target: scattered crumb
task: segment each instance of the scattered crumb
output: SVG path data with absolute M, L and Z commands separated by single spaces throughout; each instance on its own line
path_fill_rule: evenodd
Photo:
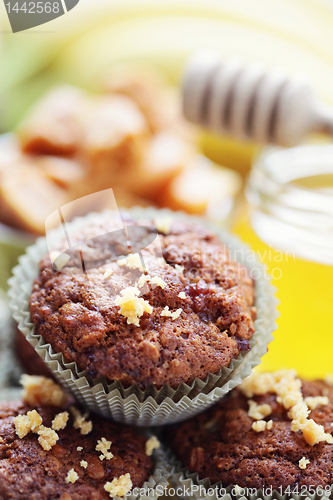
M 134 253 L 136 254 L 130 254 L 126 257 L 119 258 L 117 262 L 120 267 L 125 266 L 126 266 L 132 269 L 138 269 L 142 272 L 144 272 L 147 268 L 148 267 L 142 265 L 142 263 L 139 253 Z
M 64 252 L 62 253 L 57 251 L 53 251 L 52 253 L 51 251 L 50 257 L 52 264 L 56 270 L 56 271 L 60 272 L 70 260 L 70 256 L 66 253 Z
M 178 295 L 178 297 L 182 299 L 186 299 L 186 295 L 185 292 L 180 292 Z
M 166 285 L 165 281 L 161 278 L 157 276 L 155 276 L 151 279 L 151 283 L 161 287 L 163 290 L 166 286 Z
M 76 429 L 80 429 L 81 435 L 85 435 L 89 434 L 92 430 L 92 422 L 90 421 L 86 421 L 86 415 L 83 416 L 77 408 L 71 405 L 70 410 L 74 419 L 73 427 Z
M 83 459 L 80 463 L 80 466 L 85 469 L 87 469 L 88 465 L 88 462 L 84 460 Z
M 78 446 L 77 449 L 78 453 L 79 452 L 83 450 L 83 447 L 82 446 Z
M 112 275 L 113 271 L 113 269 L 112 268 L 108 268 L 103 275 L 103 279 L 107 279 L 108 278 Z
M 115 304 L 120 307 L 120 314 L 127 318 L 127 324 L 133 324 L 136 326 L 140 326 L 139 319 L 145 312 L 152 314 L 153 309 L 149 302 L 143 299 L 138 297 L 140 290 L 136 287 L 128 287 L 120 291 L 122 296 L 117 296 L 115 300 Z
M 251 398 L 255 395 L 262 395 L 268 393 L 266 392 L 276 393 L 276 389 L 277 385 L 281 382 L 294 380 L 296 376 L 296 370 L 281 370 L 273 373 L 261 373 L 254 372 L 241 383 L 240 388 L 243 393 L 247 398 Z
M 42 418 L 36 410 L 31 410 L 25 415 L 19 415 L 14 418 L 15 431 L 19 438 L 22 439 L 30 432 L 33 432 L 39 435 L 38 441 L 44 450 L 48 451 L 55 445 L 59 438 L 58 434 L 52 429 L 46 427 L 41 423 L 43 422 Z
M 72 468 L 68 473 L 66 478 L 65 481 L 67 484 L 70 483 L 74 484 L 79 478 L 79 476 L 76 471 Z
M 310 462 L 311 461 L 307 459 L 304 457 L 301 459 L 300 459 L 298 463 L 299 463 L 299 468 L 302 469 L 306 469 L 306 467 Z
M 152 455 L 154 450 L 159 448 L 160 447 L 160 443 L 156 436 L 151 436 L 146 442 L 145 448 L 145 452 L 147 456 L 151 456 Z
M 332 445 L 333 441 L 333 436 L 329 433 L 325 433 L 323 426 L 316 423 L 313 419 L 310 419 L 305 422 L 305 425 L 302 430 L 305 439 L 307 443 L 311 446 L 320 442 L 326 442 Z
M 113 458 L 113 454 L 109 451 L 112 443 L 111 441 L 106 440 L 106 438 L 102 437 L 97 443 L 96 448 L 94 448 L 98 451 L 101 451 L 102 454 L 99 457 L 101 461 L 105 459 L 109 460 Z
M 69 413 L 65 411 L 56 415 L 52 422 L 52 429 L 56 431 L 58 431 L 64 429 L 65 429 L 66 426 L 69 418 Z
M 175 264 L 175 269 L 181 273 L 183 273 L 184 269 L 185 269 L 184 266 L 178 265 L 180 264 Z
M 165 306 L 161 313 L 161 316 L 171 317 L 173 321 L 174 320 L 177 319 L 180 315 L 182 311 L 182 308 L 177 309 L 176 311 L 172 312 L 169 310 L 169 306 Z
M 303 399 L 301 390 L 302 382 L 298 377 L 295 370 L 280 370 L 276 372 L 260 374 L 255 372 L 242 382 L 240 388 L 244 395 L 249 398 L 255 395 L 261 395 L 269 392 L 277 394 L 277 402 L 283 405 L 288 410 L 288 416 L 291 420 L 291 430 L 295 432 L 302 430 L 305 441 L 312 446 L 320 442 L 333 443 L 333 436 L 329 433 L 325 433 L 324 427 L 316 423 L 313 419 L 309 419 L 310 409 L 314 409 L 320 404 L 324 405 L 328 404 L 328 398 L 324 396 Z M 258 432 L 257 427 L 258 422 L 253 423 L 252 428 Z M 260 424 L 260 429 L 264 424 Z
M 304 398 L 305 405 L 306 404 L 309 408 L 310 410 L 314 410 L 319 406 L 325 406 L 329 404 L 329 400 L 327 396 L 318 396 L 316 397 L 308 397 Z
M 269 420 L 266 424 L 266 429 L 268 430 L 272 429 L 273 424 L 273 420 Z
M 288 415 L 289 418 L 292 419 L 291 426 L 291 430 L 295 432 L 296 432 L 303 429 L 308 418 L 310 411 L 304 401 L 301 401 L 295 405 L 289 410 Z
M 14 419 L 15 430 L 17 435 L 22 440 L 29 432 L 33 432 L 39 428 L 43 421 L 41 417 L 36 410 L 31 410 L 33 411 L 28 411 L 26 415 L 19 415 L 16 417 Z
M 265 420 L 259 420 L 252 423 L 252 429 L 257 432 L 261 432 L 265 430 L 267 424 Z
M 32 410 L 27 412 L 27 415 L 30 421 L 31 429 L 32 432 L 35 432 L 39 427 L 42 424 L 43 420 L 42 418 L 36 410 Z
M 104 489 L 109 493 L 111 498 L 113 498 L 117 496 L 122 497 L 128 493 L 131 489 L 132 487 L 132 483 L 129 472 L 124 475 L 122 475 L 118 478 L 113 478 L 112 482 L 108 482 L 104 485 Z
M 49 378 L 41 376 L 32 376 L 24 374 L 21 378 L 20 382 L 24 388 L 23 394 L 23 398 L 29 405 L 33 406 L 48 405 L 62 407 L 66 400 L 66 396 L 61 387 Z
M 248 414 L 250 417 L 256 420 L 261 420 L 265 418 L 267 416 L 271 414 L 272 410 L 271 406 L 269 404 L 265 404 L 259 405 L 253 400 L 248 400 L 249 407 Z
M 145 284 L 151 280 L 151 276 L 148 274 L 142 274 L 138 281 L 138 287 L 140 288 L 144 286 Z
M 157 230 L 162 233 L 164 234 L 168 234 L 170 231 L 172 222 L 172 218 L 169 216 L 162 216 L 154 219 L 154 223 Z
M 50 428 L 45 427 L 41 425 L 38 430 L 37 432 L 39 436 L 38 441 L 44 450 L 49 451 L 57 442 L 59 438 L 58 434 L 52 429 Z

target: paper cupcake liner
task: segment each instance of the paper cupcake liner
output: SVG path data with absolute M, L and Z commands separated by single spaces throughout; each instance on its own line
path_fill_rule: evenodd
M 60 383 L 70 390 L 77 399 L 91 410 L 120 422 L 145 426 L 169 424 L 183 420 L 204 410 L 226 394 L 250 374 L 253 368 L 260 363 L 260 358 L 266 353 L 268 344 L 272 339 L 272 333 L 276 327 L 275 320 L 277 316 L 275 292 L 275 288 L 271 285 L 264 266 L 253 258 L 253 252 L 236 237 L 209 224 L 203 219 L 189 216 L 183 213 L 164 210 L 134 208 L 126 211 L 135 219 L 153 219 L 158 216 L 166 216 L 199 223 L 207 226 L 215 232 L 229 249 L 231 256 L 237 254 L 237 261 L 245 265 L 251 272 L 255 271 L 259 275 L 255 282 L 255 305 L 257 309 L 257 318 L 255 322 L 255 332 L 250 341 L 251 351 L 239 354 L 237 359 L 232 360 L 229 366 L 220 370 L 217 374 L 209 374 L 205 380 L 195 379 L 192 384 L 181 383 L 175 390 L 167 385 L 158 390 L 152 386 L 143 391 L 135 385 L 125 389 L 120 382 L 109 383 L 104 377 L 93 379 L 84 371 L 80 371 L 75 362 L 67 363 L 61 353 L 56 353 L 50 344 L 45 343 L 40 335 L 35 334 L 29 311 L 29 299 L 34 279 L 38 273 L 39 260 L 47 253 L 46 238 L 40 238 L 19 260 L 19 265 L 13 269 L 13 276 L 9 281 L 10 287 L 9 294 L 12 311 L 19 328 L 36 351 L 43 359 Z M 106 211 L 99 214 L 94 213 L 74 220 L 70 226 L 77 228 L 90 223 L 97 217 L 108 217 L 110 212 Z M 56 242 L 60 234 L 59 229 L 53 231 L 51 235 L 52 241 Z
M 13 347 L 14 341 L 13 328 L 14 322 L 11 316 L 11 311 L 8 305 L 8 300 L 6 295 L 0 288 L 0 391 L 13 386 L 17 384 L 21 371 L 20 367 L 15 355 Z
M 190 473 L 188 469 L 184 468 L 171 451 L 167 451 L 167 458 L 170 468 L 174 470 L 169 479 L 170 486 L 175 490 L 175 494 L 180 498 L 195 500 L 285 500 L 293 499 L 296 500 L 318 500 L 332 498 L 333 485 L 326 489 L 318 487 L 311 491 L 303 491 L 300 486 L 299 492 L 293 492 L 282 494 L 278 491 L 270 488 L 257 489 L 248 487 L 244 488 L 237 485 L 231 485 L 224 487 L 221 481 L 213 484 L 209 478 L 200 479 L 197 473 Z

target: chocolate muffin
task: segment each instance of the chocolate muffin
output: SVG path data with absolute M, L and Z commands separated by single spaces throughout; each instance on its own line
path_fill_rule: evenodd
M 54 382 L 43 377 L 31 377 L 25 376 L 26 398 L 29 402 L 23 401 L 0 403 L 0 499 L 5 500 L 25 500 L 29 498 L 36 500 L 88 500 L 101 500 L 116 496 L 123 496 L 135 487 L 141 487 L 153 472 L 153 460 L 149 455 L 157 445 L 156 438 L 147 439 L 132 428 L 115 424 L 100 417 L 83 415 L 77 407 L 67 407 L 60 388 Z
M 191 472 L 197 472 L 201 479 L 210 478 L 212 485 L 220 481 L 223 487 L 237 485 L 243 488 L 264 488 L 271 487 L 279 492 L 292 491 L 320 487 L 324 488 L 333 484 L 333 386 L 321 380 L 307 381 L 298 379 L 294 371 L 281 370 L 272 374 L 253 374 L 209 411 L 178 425 L 172 426 L 167 430 L 170 445 L 182 464 Z
M 97 220 L 71 237 L 72 248 L 68 249 L 66 242 L 58 246 L 55 253 L 45 256 L 40 263 L 40 270 L 33 287 L 30 300 L 30 313 L 36 332 L 69 362 L 75 361 L 80 370 L 85 370 L 94 378 L 104 376 L 109 381 L 121 381 L 125 388 L 136 383 L 142 390 L 153 384 L 157 389 L 168 383 L 173 389 L 183 382 L 190 384 L 195 378 L 204 379 L 210 373 L 216 373 L 223 367 L 227 367 L 239 353 L 250 349 L 249 341 L 254 333 L 254 284 L 245 268 L 230 259 L 227 249 L 214 233 L 198 225 L 163 219 L 156 221 L 135 221 L 123 215 L 126 231 L 119 229 L 114 218 Z

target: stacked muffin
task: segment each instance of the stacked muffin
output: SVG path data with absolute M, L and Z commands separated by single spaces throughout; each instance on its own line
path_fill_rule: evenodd
M 135 384 L 143 390 L 152 385 L 158 389 L 167 384 L 176 389 L 181 383 L 191 384 L 197 378 L 204 380 L 209 373 L 216 373 L 243 352 L 250 349 L 249 342 L 254 332 L 255 307 L 253 282 L 246 268 L 231 260 L 221 241 L 210 231 L 200 226 L 178 221 L 171 223 L 166 235 L 162 231 L 147 249 L 143 249 L 143 261 L 137 253 L 123 257 L 127 252 L 127 241 L 113 240 L 114 221 L 110 219 L 101 223 L 95 223 L 74 236 L 74 243 L 86 240 L 85 273 L 77 273 L 77 251 L 66 250 L 66 244 L 57 248 L 59 253 L 67 252 L 69 259 L 60 271 L 48 255 L 42 259 L 30 298 L 30 311 L 36 334 L 41 335 L 46 342 L 51 344 L 54 350 L 63 354 L 66 362 L 75 362 L 81 372 L 85 370 L 94 378 L 105 377 L 108 382 L 119 381 L 126 387 Z M 140 230 L 131 243 L 137 247 L 135 238 L 142 239 L 139 222 L 126 218 L 127 227 Z M 154 227 L 152 221 L 147 221 L 147 229 Z
M 80 408 L 73 404 L 59 386 L 50 379 L 43 377 L 25 375 L 22 380 L 25 389 L 23 400 L 9 403 L 0 403 L 0 498 L 4 500 L 10 499 L 23 500 L 30 498 L 38 500 L 53 499 L 70 500 L 100 500 L 117 496 L 122 497 L 131 491 L 141 488 L 153 473 L 154 463 L 151 457 L 154 450 L 160 446 L 155 436 L 148 438 L 139 434 L 132 428 L 113 423 L 97 416 L 87 416 Z
M 309 382 L 298 378 L 294 370 L 281 370 L 274 373 L 252 374 L 237 388 L 210 410 L 177 426 L 168 429 L 169 444 L 186 469 L 182 478 L 177 477 L 177 484 L 181 486 L 187 477 L 191 477 L 194 485 L 205 479 L 207 488 L 215 484 L 218 492 L 223 486 L 225 492 L 248 497 L 265 496 L 274 494 L 285 495 L 290 494 L 308 496 L 330 494 L 333 480 L 333 387 L 330 383 L 320 380 Z

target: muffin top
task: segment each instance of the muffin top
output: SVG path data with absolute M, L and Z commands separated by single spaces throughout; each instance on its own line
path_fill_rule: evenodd
M 25 383 L 28 388 L 28 401 L 0 402 L 0 499 L 25 500 L 30 497 L 36 500 L 69 500 L 96 500 L 109 499 L 113 496 L 122 496 L 135 487 L 141 487 L 153 472 L 153 461 L 146 453 L 151 453 L 152 443 L 143 436 L 136 433 L 133 428 L 116 424 L 101 417 L 84 415 L 77 407 L 66 407 L 61 395 L 61 390 L 52 380 L 41 377 L 25 377 Z
M 321 380 L 307 381 L 298 379 L 294 371 L 281 370 L 272 374 L 254 374 L 244 381 L 240 388 L 231 391 L 230 395 L 208 411 L 188 421 L 172 427 L 168 431 L 170 445 L 184 466 L 192 472 L 197 472 L 201 479 L 210 478 L 212 484 L 221 481 L 223 486 L 237 485 L 243 488 L 266 488 L 271 486 L 280 493 L 290 486 L 290 490 L 313 487 L 324 487 L 333 484 L 333 386 Z
M 226 248 L 216 235 L 201 226 L 164 218 L 156 221 L 135 221 L 123 214 L 122 218 L 127 230 L 119 229 L 114 218 L 100 218 L 71 237 L 71 249 L 65 242 L 41 260 L 39 274 L 35 281 L 30 300 L 30 310 L 35 329 L 57 352 L 61 352 L 67 362 L 75 361 L 80 370 L 86 370 L 94 378 L 104 376 L 110 381 L 120 380 L 125 387 L 136 383 L 142 390 L 152 384 L 159 388 L 166 384 L 176 388 L 181 382 L 191 383 L 196 377 L 203 379 L 210 373 L 217 373 L 242 351 L 250 349 L 249 341 L 254 333 L 254 284 L 245 268 L 230 259 Z

